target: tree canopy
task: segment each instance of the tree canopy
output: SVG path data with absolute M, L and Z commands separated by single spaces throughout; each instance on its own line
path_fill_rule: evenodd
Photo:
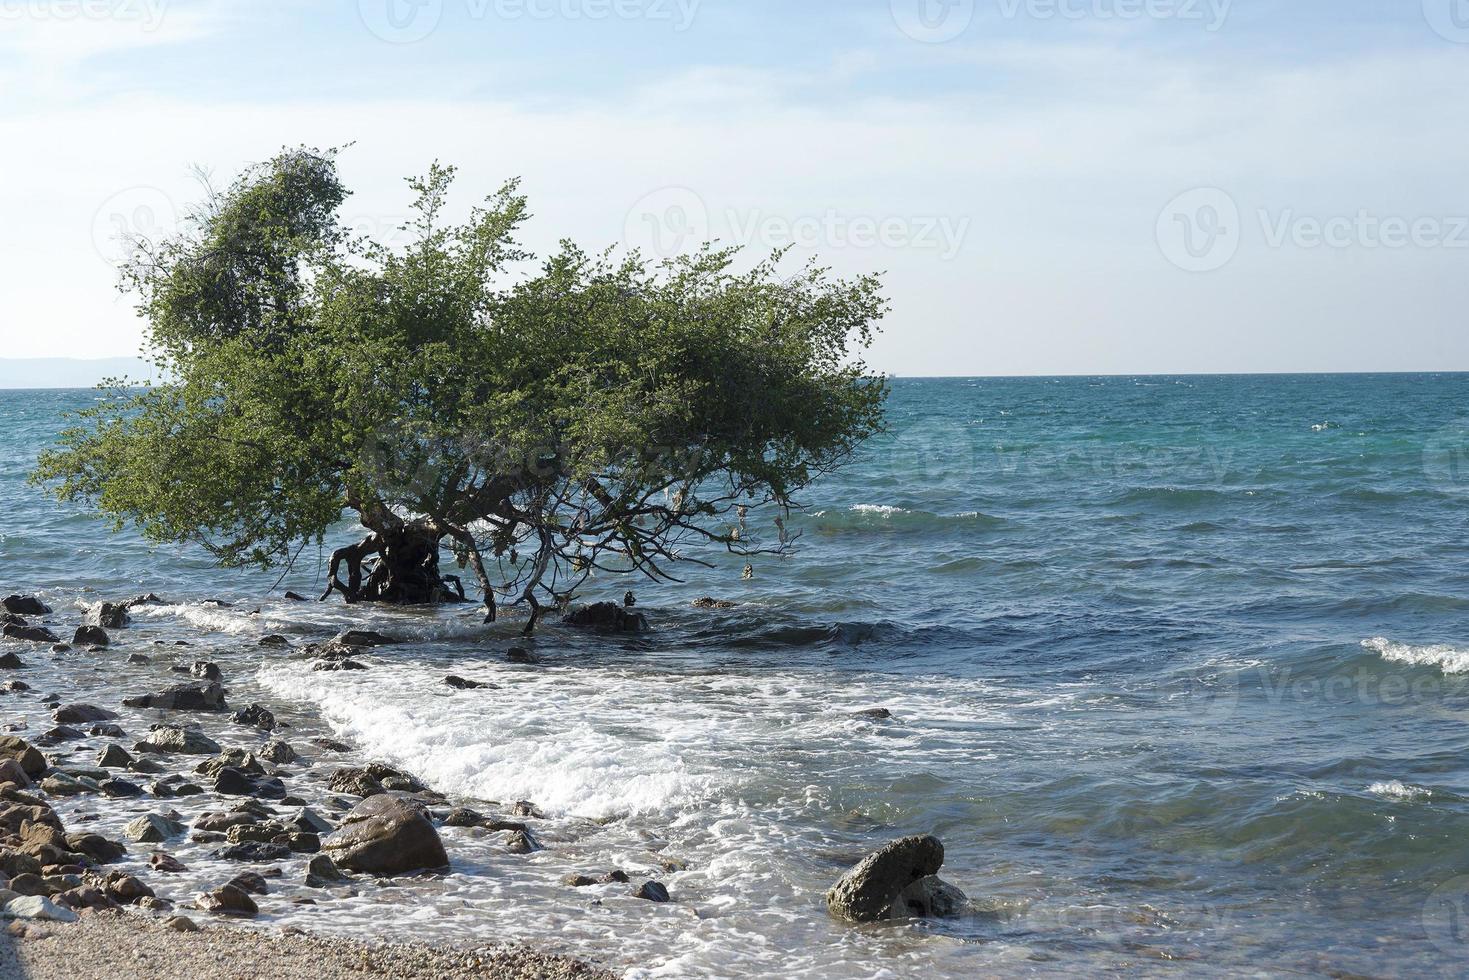
M 333 553 L 329 586 L 350 601 L 431 602 L 465 598 L 459 578 L 440 572 L 441 542 L 474 576 L 493 620 L 498 600 L 530 607 L 529 630 L 546 606 L 563 603 L 593 573 L 634 572 L 665 579 L 708 544 L 746 555 L 783 552 L 793 544 L 782 520 L 814 478 L 838 465 L 881 426 L 887 385 L 860 360 L 887 308 L 876 276 L 841 281 L 814 264 L 783 276 L 780 251 L 742 270 L 737 250 L 709 245 L 679 258 L 651 263 L 638 254 L 587 253 L 568 241 L 539 263 L 516 243 L 530 214 L 514 180 L 456 224 L 444 216 L 455 169 L 437 164 L 409 184 L 415 199 L 404 246 L 349 235 L 339 216 L 348 194 L 337 173 L 336 153 L 290 149 L 207 196 L 187 230 L 165 242 L 141 245 L 123 272 L 148 326 L 146 347 L 167 380 L 138 390 L 116 381 L 113 396 L 86 410 L 41 459 L 35 476 L 62 499 L 90 502 L 121 527 L 131 522 L 153 542 L 198 542 L 224 566 L 282 566 L 351 515 L 367 536 Z

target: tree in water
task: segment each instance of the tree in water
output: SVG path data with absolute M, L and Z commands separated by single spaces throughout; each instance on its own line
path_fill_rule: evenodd
M 444 219 L 454 168 L 436 165 L 409 185 L 416 197 L 401 248 L 349 234 L 338 216 L 348 192 L 338 177 L 335 153 L 302 148 L 250 169 L 224 191 L 210 190 L 185 231 L 169 241 L 139 244 L 123 275 L 148 325 L 146 348 L 165 381 L 137 389 L 120 380 L 42 455 L 35 476 L 61 499 L 92 503 L 119 528 L 131 522 L 152 542 L 197 542 L 225 566 L 285 567 L 349 516 L 360 525 L 362 539 L 331 554 L 325 598 L 337 591 L 349 602 L 416 604 L 465 601 L 464 582 L 441 566 L 445 550 L 474 577 L 491 622 L 502 604 L 526 606 L 529 633 L 547 608 L 564 605 L 591 574 L 634 573 L 671 581 L 678 561 L 706 562 L 707 546 L 744 556 L 785 553 L 796 540 L 784 523 L 800 492 L 882 428 L 887 385 L 860 360 L 887 308 L 876 276 L 842 282 L 814 264 L 783 277 L 780 251 L 740 271 L 737 250 L 706 245 L 692 254 L 651 264 L 638 255 L 587 254 L 568 241 L 539 265 L 515 240 L 529 212 L 516 182 L 508 183 L 458 224 Z

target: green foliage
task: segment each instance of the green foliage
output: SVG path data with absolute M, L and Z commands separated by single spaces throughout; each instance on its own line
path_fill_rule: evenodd
M 155 542 L 200 541 L 225 565 L 276 566 L 350 513 L 381 536 L 412 527 L 452 541 L 462 563 L 493 559 L 481 586 L 538 605 L 537 594 L 556 602 L 597 569 L 662 575 L 700 541 L 745 554 L 785 550 L 791 543 L 779 521 L 763 532 L 747 520 L 752 508 L 797 506 L 795 496 L 881 427 L 886 385 L 859 360 L 886 308 L 876 277 L 840 282 L 813 265 L 782 278 L 779 253 L 741 272 L 736 250 L 711 247 L 668 262 L 586 253 L 569 242 L 536 267 L 514 238 L 529 212 L 513 181 L 456 225 L 443 218 L 454 169 L 437 165 L 410 186 L 416 196 L 410 244 L 400 249 L 348 237 L 335 218 L 348 193 L 337 178 L 334 154 L 301 149 L 284 153 L 205 201 L 190 232 L 140 255 L 125 271 L 150 326 L 149 349 L 172 380 L 140 392 L 119 386 L 42 456 L 36 475 L 62 499 L 93 502 L 119 526 L 131 521 Z

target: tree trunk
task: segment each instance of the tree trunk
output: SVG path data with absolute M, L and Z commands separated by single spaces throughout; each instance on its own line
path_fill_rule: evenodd
M 329 584 L 322 598 L 327 598 L 334 591 L 340 591 L 348 602 L 382 602 L 404 605 L 418 605 L 465 601 L 464 589 L 456 576 L 444 576 L 439 569 L 439 543 L 442 535 L 438 528 L 424 522 L 397 523 L 372 532 L 363 542 L 335 551 L 331 559 Z M 348 566 L 348 579 L 344 584 L 339 575 L 342 563 Z

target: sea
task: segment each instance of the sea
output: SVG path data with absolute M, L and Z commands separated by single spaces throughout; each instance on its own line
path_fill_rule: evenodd
M 539 806 L 542 852 L 512 856 L 491 835 L 446 828 L 451 874 L 341 890 L 305 905 L 293 866 L 255 922 L 365 938 L 466 942 L 525 941 L 598 960 L 635 977 L 867 978 L 1102 975 L 1463 975 L 1469 924 L 1469 374 L 893 380 L 888 431 L 812 488 L 786 526 L 800 537 L 792 555 L 687 566 L 681 585 L 600 577 L 582 595 L 618 601 L 629 588 L 654 629 L 637 637 L 588 634 L 551 622 L 526 644 L 512 618 L 487 628 L 476 609 L 392 610 L 283 599 L 322 592 L 324 556 L 313 545 L 287 574 L 220 570 L 195 546 L 157 547 L 25 482 L 37 456 L 96 391 L 0 391 L 0 591 L 39 593 L 68 631 L 95 603 L 153 591 L 176 604 L 141 608 L 108 652 L 58 654 L 5 642 L 31 662 L 26 682 L 108 706 L 171 681 L 174 659 L 219 662 L 233 702 L 270 706 L 293 742 L 324 734 L 351 744 L 351 757 L 400 765 L 457 801 L 492 813 L 522 799 Z M 947 848 L 942 875 L 971 898 L 960 919 L 849 926 L 827 916 L 822 893 L 869 850 L 908 834 L 936 834 Z M 410 642 L 373 651 L 367 672 L 317 673 L 298 648 L 350 625 L 396 634 Z M 615 868 L 665 883 L 674 901 L 650 904 L 619 883 L 572 889 L 561 878 Z M 202 845 L 173 848 L 191 872 L 154 886 L 179 902 L 223 872 Z M 149 800 L 68 802 L 105 831 Z M 35 700 L 0 694 L 0 714 L 33 732 L 50 722 Z M 496 685 L 463 692 L 443 684 L 450 673 Z M 265 633 L 285 634 L 293 649 L 260 648 Z M 725 610 L 694 607 L 704 595 L 738 604 Z M 511 646 L 529 647 L 534 663 L 508 662 Z M 326 549 L 356 539 L 344 523 Z M 150 721 L 124 712 L 125 729 Z

